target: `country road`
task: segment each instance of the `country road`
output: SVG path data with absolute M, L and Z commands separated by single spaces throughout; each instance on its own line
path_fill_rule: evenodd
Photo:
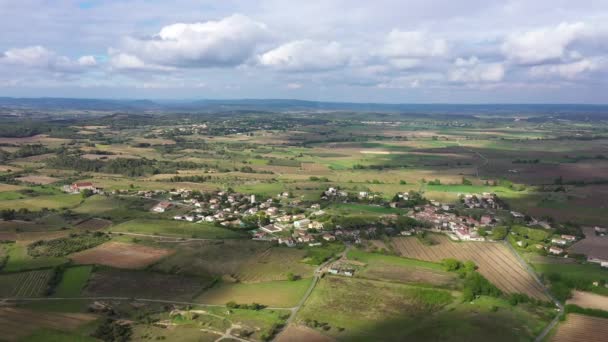
M 314 274 L 313 280 L 311 284 L 302 298 L 299 302 L 298 305 L 291 309 L 292 311 L 283 328 L 275 334 L 274 340 L 278 337 L 283 330 L 289 326 L 293 322 L 299 311 L 308 299 L 321 278 L 323 274 L 323 269 L 330 264 L 345 257 L 348 251 L 352 246 L 348 245 L 338 258 L 333 258 L 327 261 L 320 265 L 315 269 Z

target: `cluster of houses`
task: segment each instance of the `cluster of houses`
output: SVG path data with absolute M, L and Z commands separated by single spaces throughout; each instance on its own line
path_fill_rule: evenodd
M 555 237 L 551 239 L 551 242 L 552 246 L 550 246 L 548 250 L 550 254 L 557 255 L 561 255 L 567 252 L 566 251 L 564 247 L 565 247 L 577 241 L 577 240 L 576 236 L 563 234 L 559 236 L 561 237 Z
M 71 184 L 63 186 L 63 191 L 69 193 L 73 194 L 77 194 L 81 193 L 86 190 L 91 191 L 96 194 L 102 194 L 104 189 L 94 186 L 92 182 L 76 182 Z
M 484 192 L 480 195 L 476 194 L 459 194 L 459 197 L 466 208 L 472 209 L 476 208 L 489 209 L 502 209 L 501 203 L 496 194 Z
M 458 216 L 453 213 L 447 211 L 452 207 L 435 203 L 436 205 L 431 204 L 422 206 L 415 207 L 414 212 L 409 216 L 419 221 L 425 222 L 431 225 L 433 230 L 447 233 L 451 238 L 464 241 L 483 241 L 486 239 L 478 234 L 477 229 L 483 226 L 491 226 L 497 222 L 491 215 L 484 215 L 478 220 L 468 216 Z

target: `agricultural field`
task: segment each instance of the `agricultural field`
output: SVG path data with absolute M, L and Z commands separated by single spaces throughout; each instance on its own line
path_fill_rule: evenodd
M 583 231 L 585 238 L 576 243 L 569 248 L 569 252 L 577 254 L 582 254 L 591 257 L 604 259 L 608 259 L 608 237 L 602 236 L 597 236 L 593 227 L 584 227 Z
M 60 315 L 86 312 L 92 297 L 114 297 L 101 300 L 113 310 L 100 309 L 99 316 L 132 321 L 133 340 L 214 341 L 231 331 L 232 336 L 254 341 L 267 340 L 290 318 L 278 341 L 299 340 L 533 341 L 557 314 L 547 290 L 555 296 L 561 284 L 574 295 L 567 303 L 604 309 L 608 273 L 598 265 L 586 263 L 577 257 L 550 257 L 532 245 L 523 256 L 542 279 L 542 285 L 504 242 L 453 242 L 446 236 L 429 233 L 424 237 L 402 237 L 407 229 L 426 229 L 428 224 L 413 218 L 416 207 L 434 207 L 468 220 L 466 230 L 487 215 L 512 232 L 537 220 L 552 225 L 541 242 L 548 248 L 551 238 L 561 234 L 588 235 L 569 249 L 569 253 L 605 256 L 604 240 L 586 227 L 605 224 L 608 193 L 608 139 L 606 122 L 590 116 L 584 120 L 555 111 L 525 115 L 487 112 L 466 114 L 381 112 L 231 110 L 218 112 L 139 112 L 135 109 L 122 111 L 17 111 L 33 128 L 22 131 L 23 124 L 12 116 L 0 118 L 0 241 L 0 297 L 38 297 L 45 300 L 19 304 L 20 309 L 42 315 L 52 311 Z M 99 322 L 75 330 L 40 324 L 12 339 L 46 340 L 84 340 Z M 468 208 L 462 194 L 495 193 L 502 208 Z M 448 270 L 440 262 L 447 258 L 474 262 L 483 278 Z M 492 291 L 472 291 L 470 281 L 481 278 Z M 354 268 L 352 278 L 332 268 L 338 264 Z M 15 327 L 0 314 L 0 330 Z M 280 227 L 279 233 L 267 227 L 271 223 Z M 521 293 L 545 303 L 513 295 Z M 522 212 L 522 218 L 513 217 L 512 210 Z M 305 217 L 313 222 L 293 224 Z
M 271 248 L 270 244 L 266 242 L 235 239 L 230 240 L 212 241 L 190 241 L 171 244 L 167 242 L 164 246 L 172 249 L 176 252 L 160 261 L 152 267 L 162 272 L 177 274 L 183 274 L 195 276 L 211 277 L 216 276 L 227 276 L 236 278 L 239 271 L 247 263 L 256 256 Z
M 310 285 L 312 279 L 302 279 L 291 281 L 286 280 L 251 283 L 220 283 L 209 289 L 196 299 L 197 302 L 204 304 L 217 304 L 222 305 L 232 301 L 238 303 L 247 304 L 256 303 L 272 307 L 289 308 L 296 306 Z
M 53 272 L 50 270 L 41 270 L 37 271 L 33 271 L 5 274 L 0 274 L 0 297 L 8 297 L 17 298 L 21 297 L 26 298 L 41 297 L 45 295 L 48 287 L 48 283 L 52 276 Z
M 460 283 L 458 276 L 453 273 L 446 272 L 440 264 L 405 258 L 374 253 L 369 253 L 358 250 L 350 250 L 347 255 L 348 261 L 356 261 L 364 264 L 357 271 L 355 275 L 362 278 L 406 283 L 425 284 L 445 288 L 458 288 Z
M 395 238 L 392 242 L 394 249 L 403 256 L 410 258 L 438 262 L 444 259 L 453 258 L 462 261 L 473 261 L 479 268 L 479 272 L 500 289 L 507 293 L 521 293 L 537 299 L 548 300 L 542 285 L 532 276 L 509 249 L 501 243 L 463 242 L 457 243 L 451 241 L 446 235 L 433 235 L 432 239 L 438 244 L 430 246 L 422 244 L 417 238 Z
M 551 339 L 551 342 L 598 342 L 605 341 L 608 334 L 608 319 L 576 314 L 569 314 L 564 322 L 560 323 L 555 334 Z
M 75 266 L 67 268 L 63 273 L 61 280 L 54 290 L 53 295 L 54 297 L 67 298 L 79 297 L 83 289 L 86 285 L 92 272 L 93 268 L 92 266 Z
M 173 250 L 155 248 L 136 244 L 130 244 L 119 242 L 108 242 L 99 246 L 80 252 L 70 255 L 70 259 L 77 264 L 96 264 L 118 268 L 133 269 L 140 269 L 152 264 L 173 253 Z
M 117 233 L 132 233 L 148 235 L 157 235 L 192 238 L 213 239 L 229 239 L 242 237 L 243 235 L 231 230 L 214 226 L 209 224 L 203 224 L 187 222 L 168 220 L 137 219 L 128 221 L 112 227 L 111 231 Z
M 326 276 L 320 283 L 297 316 L 297 323 L 309 326 L 317 326 L 316 330 L 323 334 L 340 340 L 355 341 L 378 340 L 455 341 L 485 341 L 489 339 L 497 341 L 528 341 L 538 334 L 552 318 L 551 311 L 542 308 L 523 306 L 512 307 L 503 300 L 486 297 L 482 297 L 471 303 L 460 303 L 458 292 L 400 284 L 342 277 Z
M 296 250 L 288 248 L 281 247 L 268 249 L 252 257 L 240 267 L 236 274 L 236 278 L 242 282 L 248 283 L 272 281 L 283 280 L 287 279 L 287 275 L 290 273 L 301 278 L 307 278 L 311 277 L 314 270 L 313 266 L 302 262 L 307 254 L 305 250 Z
M 94 272 L 91 276 L 83 292 L 83 296 L 96 297 L 107 297 L 140 298 L 185 301 L 192 300 L 209 284 L 209 280 L 197 278 L 140 271 L 133 271 L 109 269 L 101 269 Z
M 566 301 L 566 304 L 571 304 L 576 305 L 583 308 L 587 308 L 601 310 L 608 312 L 608 296 L 600 295 L 593 293 L 578 291 L 573 291 L 572 297 Z
M 80 313 L 48 313 L 11 307 L 2 307 L 0 310 L 0 335 L 4 341 L 19 341 L 25 338 L 26 342 L 28 336 L 37 334 L 38 329 L 52 329 L 57 331 L 66 332 L 74 331 L 84 325 L 97 319 L 95 315 Z M 53 333 L 49 337 L 58 336 L 64 337 L 71 335 L 65 334 L 60 334 L 56 335 Z M 35 342 L 35 335 L 30 340 Z M 52 339 L 45 339 L 46 342 Z M 86 338 L 81 340 L 86 342 Z

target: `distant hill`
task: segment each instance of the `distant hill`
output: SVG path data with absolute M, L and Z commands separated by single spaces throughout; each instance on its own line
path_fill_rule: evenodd
M 158 111 L 189 112 L 240 111 L 244 110 L 255 111 L 336 111 L 400 113 L 413 114 L 454 114 L 477 115 L 514 116 L 539 115 L 569 118 L 573 116 L 579 119 L 583 117 L 598 118 L 608 118 L 608 105 L 562 104 L 400 104 L 366 103 L 332 102 L 285 99 L 245 99 L 223 100 L 212 99 L 190 100 L 131 100 L 97 99 L 63 98 L 22 98 L 0 97 L 0 107 L 12 109 L 61 110 L 119 111 L 132 112 L 146 112 Z

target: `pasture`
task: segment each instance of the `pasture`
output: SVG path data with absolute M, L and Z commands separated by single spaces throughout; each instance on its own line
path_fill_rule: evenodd
M 368 253 L 358 250 L 350 250 L 347 255 L 348 260 L 353 260 L 365 263 L 355 274 L 355 277 L 396 282 L 426 284 L 439 287 L 452 288 L 459 288 L 461 282 L 456 274 L 444 271 L 440 264 L 393 256 L 372 253 Z
M 158 261 L 174 252 L 172 250 L 155 248 L 137 244 L 130 244 L 119 242 L 108 242 L 96 247 L 70 255 L 71 260 L 78 264 L 95 264 L 127 269 L 138 269 L 143 268 Z
M 243 265 L 256 256 L 270 248 L 270 243 L 248 240 L 232 239 L 234 240 L 202 241 L 190 241 L 178 243 L 166 243 L 167 247 L 176 251 L 173 254 L 168 256 L 157 263 L 153 268 L 164 272 L 168 272 L 176 274 L 182 274 L 207 277 L 226 275 L 232 277 L 237 277 L 238 272 L 242 269 Z
M 313 266 L 301 262 L 307 254 L 307 251 L 283 247 L 273 247 L 262 252 L 252 257 L 240 267 L 236 274 L 237 279 L 244 283 L 275 281 L 287 279 L 287 275 L 290 273 L 303 278 L 308 278 L 312 276 L 314 270 Z
M 18 308 L 10 307 L 2 307 L 0 310 L 0 335 L 4 341 L 18 341 L 28 337 L 30 335 L 34 334 L 41 329 L 51 329 L 66 332 L 74 331 L 84 325 L 97 319 L 95 315 L 80 313 L 56 313 L 58 312 L 49 313 Z M 53 341 L 48 338 L 43 341 Z M 63 334 L 58 335 L 62 337 L 67 336 Z M 88 341 L 84 337 L 82 341 Z M 47 337 L 53 337 L 53 334 Z
M 513 253 L 504 245 L 500 243 L 470 242 L 452 242 L 446 235 L 432 235 L 432 239 L 439 243 L 431 246 L 423 245 L 417 238 L 394 238 L 392 242 L 394 249 L 405 257 L 435 262 L 439 262 L 444 259 L 453 258 L 462 261 L 472 261 L 479 267 L 478 271 L 501 290 L 507 293 L 521 293 L 537 299 L 548 300 L 548 296 L 544 293 L 544 289 L 519 261 Z
M 86 285 L 89 278 L 92 272 L 93 268 L 92 266 L 76 266 L 67 268 L 63 273 L 61 280 L 53 292 L 53 296 L 61 298 L 61 297 L 70 298 L 75 297 L 79 297 L 83 289 Z
M 136 219 L 128 221 L 112 227 L 112 232 L 120 233 L 123 232 L 145 234 L 168 236 L 192 238 L 215 239 L 225 239 L 238 238 L 243 236 L 243 234 L 227 229 L 218 227 L 207 223 L 196 223 L 171 220 Z
M 560 323 L 555 334 L 551 339 L 551 342 L 601 342 L 605 341 L 608 334 L 608 319 L 576 314 L 568 314 L 565 322 Z
M 486 297 L 482 297 L 471 303 L 459 303 L 459 292 L 385 282 L 342 277 L 326 276 L 319 284 L 296 318 L 299 325 L 317 326 L 316 330 L 337 340 L 358 341 L 376 340 L 381 341 L 467 341 L 480 342 L 490 340 L 504 342 L 532 340 L 548 323 L 552 318 L 552 312 L 548 309 L 523 305 L 511 306 L 504 300 Z
M 228 302 L 233 301 L 240 304 L 246 304 L 257 303 L 272 307 L 290 308 L 297 305 L 310 285 L 312 279 L 300 279 L 302 280 L 290 281 L 285 280 L 253 283 L 226 283 L 222 282 L 207 290 L 195 300 L 203 304 L 218 304 L 222 305 Z

